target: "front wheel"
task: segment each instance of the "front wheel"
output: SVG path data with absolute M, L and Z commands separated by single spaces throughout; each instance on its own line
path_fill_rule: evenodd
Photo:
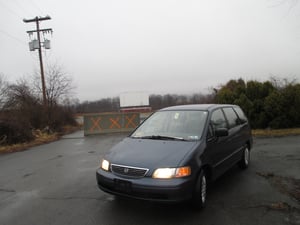
M 250 161 L 250 151 L 248 145 L 244 150 L 242 158 L 239 162 L 238 164 L 241 169 L 244 169 L 248 168 Z
M 192 201 L 195 208 L 200 209 L 204 207 L 206 203 L 207 191 L 207 179 L 204 171 L 202 170 L 198 176 L 197 181 L 195 187 L 194 193 Z

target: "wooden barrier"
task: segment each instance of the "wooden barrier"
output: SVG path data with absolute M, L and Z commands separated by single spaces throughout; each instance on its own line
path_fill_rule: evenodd
M 102 114 L 92 114 L 84 115 L 84 134 L 85 136 L 95 134 L 113 133 L 118 132 L 129 132 L 134 130 L 140 123 L 140 114 L 138 113 L 118 113 L 110 114 L 104 113 Z

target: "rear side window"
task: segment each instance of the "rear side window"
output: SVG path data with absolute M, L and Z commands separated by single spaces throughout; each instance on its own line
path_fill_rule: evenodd
M 223 110 L 228 121 L 229 127 L 230 128 L 232 128 L 240 124 L 239 119 L 237 115 L 233 109 L 234 108 L 229 107 L 227 108 L 223 108 Z
M 243 123 L 243 124 L 247 122 L 248 121 L 247 118 L 244 113 L 241 109 L 240 107 L 234 107 L 234 109 L 238 115 L 238 116 L 240 119 L 241 123 Z

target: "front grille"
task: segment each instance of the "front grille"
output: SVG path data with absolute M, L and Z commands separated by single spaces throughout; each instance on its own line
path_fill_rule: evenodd
M 138 178 L 143 177 L 145 176 L 148 171 L 148 169 L 144 168 L 131 167 L 127 166 L 121 165 L 112 164 L 111 167 L 112 172 L 118 175 L 129 176 Z

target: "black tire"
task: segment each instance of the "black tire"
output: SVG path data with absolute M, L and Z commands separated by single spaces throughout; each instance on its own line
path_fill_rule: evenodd
M 250 161 L 250 150 L 248 146 L 246 146 L 243 152 L 242 159 L 240 160 L 238 164 L 241 169 L 247 169 L 249 165 Z
M 207 182 L 207 178 L 204 171 L 202 170 L 199 174 L 195 185 L 193 197 L 192 201 L 193 207 L 197 209 L 201 209 L 205 207 L 206 203 L 207 191 L 207 186 L 208 186 Z

